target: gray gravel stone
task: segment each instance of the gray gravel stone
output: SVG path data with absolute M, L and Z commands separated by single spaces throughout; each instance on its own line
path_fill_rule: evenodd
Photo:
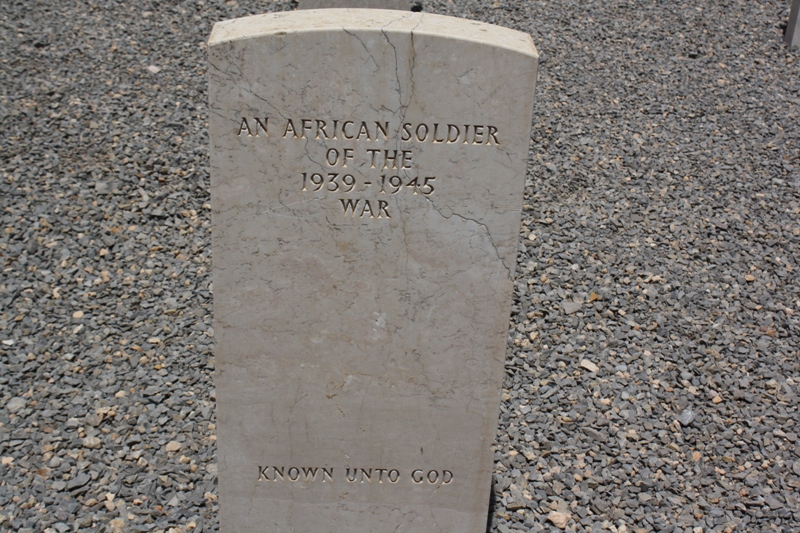
M 15 397 L 8 400 L 5 407 L 8 412 L 12 414 L 16 413 L 25 407 L 27 403 L 25 399 L 20 397 Z
M 694 412 L 690 409 L 685 409 L 679 414 L 678 421 L 684 426 L 688 426 L 694 421 L 696 416 Z

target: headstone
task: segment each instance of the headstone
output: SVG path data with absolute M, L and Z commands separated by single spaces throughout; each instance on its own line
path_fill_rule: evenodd
M 800 48 L 800 0 L 793 0 L 790 10 L 790 15 L 785 35 L 785 39 L 790 48 Z
M 216 23 L 209 42 L 211 166 L 219 481 L 222 532 L 481 533 L 485 531 L 518 242 L 538 56 L 529 35 L 482 23 L 429 14 L 373 10 L 289 11 Z
M 362 8 L 402 10 L 407 11 L 412 9 L 413 5 L 412 0 L 298 0 L 298 9 L 346 8 Z

